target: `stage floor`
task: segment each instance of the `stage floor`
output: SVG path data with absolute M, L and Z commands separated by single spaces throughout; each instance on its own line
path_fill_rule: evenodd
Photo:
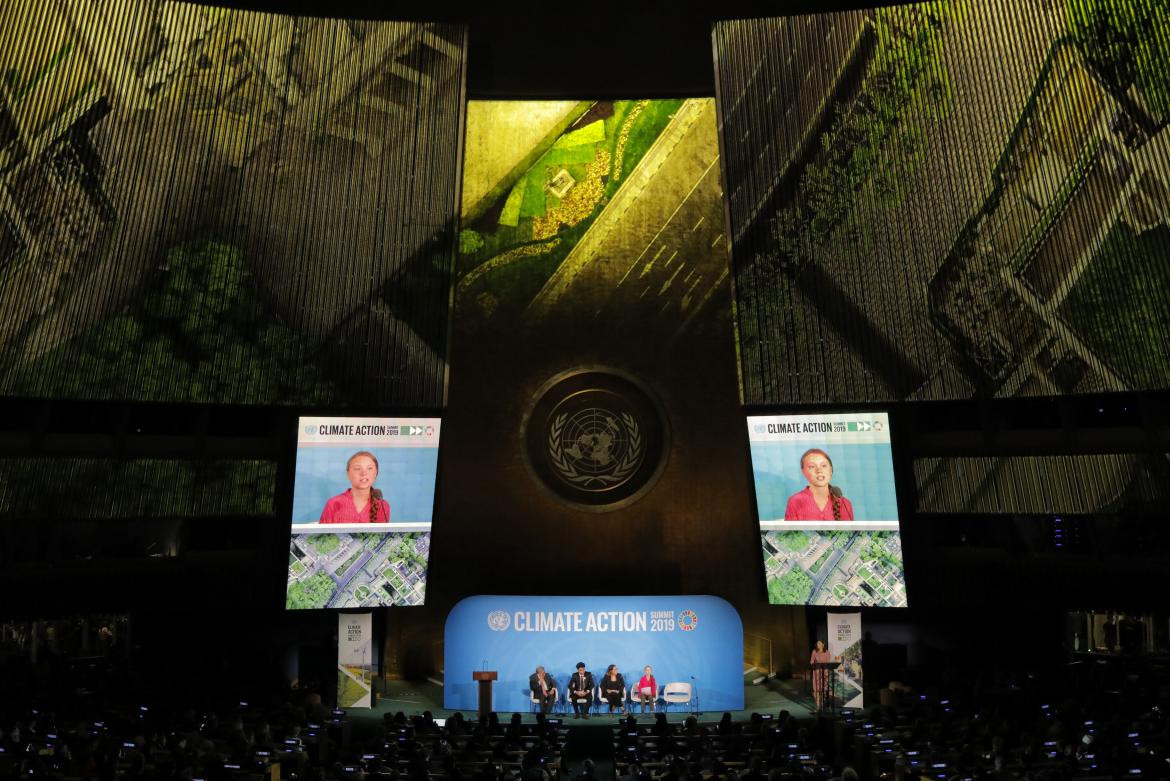
M 374 709 L 348 709 L 350 719 L 381 721 L 386 713 L 404 712 L 407 716 L 429 710 L 435 718 L 444 718 L 455 712 L 442 707 L 442 687 L 432 682 L 387 681 Z M 813 701 L 806 681 L 801 679 L 783 680 L 773 679 L 757 685 L 747 685 L 744 689 L 744 710 L 731 712 L 735 719 L 747 719 L 752 712 L 778 713 L 784 709 L 799 719 L 813 715 Z M 673 709 L 666 711 L 668 722 L 682 722 L 690 715 L 697 715 L 703 721 L 717 721 L 723 713 L 707 711 L 697 714 L 685 708 Z M 601 710 L 593 714 L 588 722 L 595 724 L 615 723 L 621 718 L 620 714 L 609 715 L 603 706 Z M 647 722 L 654 719 L 654 714 L 642 714 L 636 708 L 634 714 L 639 721 Z M 573 722 L 573 714 L 570 708 L 568 712 L 551 714 Z M 522 711 L 523 722 L 535 721 L 535 713 Z M 501 721 L 509 721 L 512 712 L 499 712 Z M 465 716 L 475 715 L 464 711 Z

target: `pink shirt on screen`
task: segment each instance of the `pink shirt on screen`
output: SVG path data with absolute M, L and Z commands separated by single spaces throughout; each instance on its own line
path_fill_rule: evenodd
M 327 500 L 319 522 L 323 524 L 346 523 L 371 523 L 368 501 L 360 510 L 355 508 L 350 489 Z M 376 517 L 376 523 L 390 523 L 390 504 L 384 499 L 380 499 L 377 506 Z
M 818 694 L 822 691 L 827 680 L 827 672 L 822 669 L 813 671 L 812 679 L 814 692 Z M 827 649 L 819 652 L 814 648 L 810 655 L 809 665 L 820 663 L 827 663 L 833 660 Z
M 791 496 L 788 501 L 784 517 L 785 521 L 832 521 L 836 520 L 847 521 L 854 520 L 853 508 L 850 500 L 844 497 L 837 497 L 840 517 L 835 519 L 832 500 L 828 501 L 823 509 L 818 507 L 809 487 L 807 487 Z

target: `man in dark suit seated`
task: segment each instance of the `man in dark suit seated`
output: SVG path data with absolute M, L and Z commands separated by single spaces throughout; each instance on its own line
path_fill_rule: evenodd
M 593 697 L 594 681 L 591 673 L 587 671 L 584 662 L 579 662 L 576 666 L 576 673 L 571 677 L 568 688 L 569 698 L 575 713 L 575 718 L 583 717 L 588 719 Z
M 551 676 L 547 675 L 543 666 L 537 666 L 534 673 L 529 679 L 530 688 L 533 698 L 540 704 L 540 713 L 549 713 L 555 701 L 557 688 L 556 682 Z

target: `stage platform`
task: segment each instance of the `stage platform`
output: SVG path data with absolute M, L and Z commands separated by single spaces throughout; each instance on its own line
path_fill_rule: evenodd
M 429 710 L 435 718 L 444 718 L 455 712 L 442 707 L 442 687 L 432 682 L 387 681 L 373 709 L 348 709 L 349 718 L 357 721 L 372 720 L 381 722 L 385 714 L 401 711 L 408 716 Z M 785 709 L 798 719 L 813 716 L 814 705 L 807 681 L 800 679 L 783 680 L 771 679 L 756 685 L 744 685 L 744 710 L 731 712 L 734 719 L 748 719 L 752 712 L 770 713 L 774 715 Z M 685 707 L 673 707 L 665 712 L 669 722 L 681 722 L 691 715 L 698 715 L 701 721 L 718 721 L 723 712 L 702 711 L 698 714 Z M 603 705 L 586 723 L 598 724 L 615 723 L 621 718 L 620 714 L 609 715 Z M 635 707 L 634 716 L 641 722 L 651 722 L 656 716 L 648 712 L 643 714 Z M 553 715 L 575 723 L 571 707 L 567 713 L 559 707 Z M 535 712 L 525 711 L 522 715 L 524 723 L 535 721 Z M 500 711 L 500 721 L 508 721 L 513 713 Z M 474 712 L 463 711 L 465 716 L 474 717 Z

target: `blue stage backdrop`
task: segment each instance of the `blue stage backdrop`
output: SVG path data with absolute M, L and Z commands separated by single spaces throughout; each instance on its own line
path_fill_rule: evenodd
M 598 682 L 609 664 L 616 664 L 628 686 L 637 682 L 645 665 L 651 665 L 660 688 L 671 682 L 691 682 L 703 710 L 739 710 L 743 708 L 743 629 L 737 611 L 727 602 L 714 596 L 547 596 L 475 596 L 460 601 L 449 613 L 445 628 L 444 708 L 473 711 L 477 706 L 477 689 L 471 672 L 483 669 L 496 670 L 500 675 L 494 686 L 494 709 L 498 711 L 530 711 L 528 678 L 540 664 L 557 680 L 563 702 L 567 681 L 577 662 L 583 660 Z

